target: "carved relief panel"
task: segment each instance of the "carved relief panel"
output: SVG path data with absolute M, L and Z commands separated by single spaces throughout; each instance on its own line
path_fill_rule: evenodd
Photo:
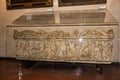
M 91 29 L 80 31 L 76 29 L 72 30 L 69 27 L 67 30 L 60 28 L 59 29 L 50 31 L 48 31 L 40 29 L 39 32 L 34 31 L 30 30 L 25 30 L 18 32 L 20 31 L 15 30 L 14 33 L 14 37 L 16 41 L 17 57 L 19 59 L 31 59 L 36 60 L 55 61 L 63 61 L 68 62 L 70 61 L 91 63 L 108 63 L 112 62 L 113 52 L 113 42 L 112 42 L 115 36 L 114 31 L 113 29 L 103 30 L 104 29 L 99 30 L 95 29 Z

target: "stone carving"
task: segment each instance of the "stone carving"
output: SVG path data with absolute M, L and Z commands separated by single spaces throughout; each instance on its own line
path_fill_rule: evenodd
M 59 31 L 46 32 L 43 30 L 39 30 L 39 32 L 35 32 L 31 30 L 25 30 L 20 32 L 16 30 L 14 30 L 14 37 L 15 39 L 20 38 L 25 38 L 23 39 L 32 38 L 81 38 L 79 37 L 86 38 L 94 38 L 99 39 L 99 38 L 103 39 L 104 38 L 109 39 L 113 39 L 114 37 L 114 33 L 112 29 L 111 29 L 106 32 L 102 30 L 87 30 L 81 33 L 77 30 L 74 31 L 70 33 L 71 32 L 66 32 L 61 30 Z
M 104 62 L 111 62 L 113 53 L 112 51 L 113 47 L 112 41 L 115 35 L 112 29 L 111 29 L 107 31 L 108 32 L 101 30 L 87 30 L 83 32 L 78 32 L 80 31 L 76 30 L 72 32 L 68 32 L 62 31 L 63 30 L 57 31 L 47 32 L 43 30 L 41 30 L 38 32 L 33 31 L 29 30 L 25 30 L 20 32 L 16 30 L 14 32 L 14 37 L 16 40 L 17 56 L 18 54 L 17 58 L 24 59 L 31 59 L 51 61 L 64 61 L 69 62 L 73 61 L 78 62 L 95 63 Z

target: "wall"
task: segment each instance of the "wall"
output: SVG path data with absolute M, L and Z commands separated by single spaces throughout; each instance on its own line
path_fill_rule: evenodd
M 120 4 L 119 4 L 120 3 L 120 0 L 110 0 L 107 5 L 108 6 L 108 9 L 112 14 L 114 17 L 118 21 L 119 24 L 119 27 L 120 27 L 120 8 L 119 7 L 120 7 Z M 120 51 L 119 51 L 119 56 L 118 57 L 119 58 L 119 62 L 120 62 Z M 119 44 L 120 44 L 120 36 L 119 36 Z M 120 46 L 119 46 L 119 50 L 120 50 Z M 119 28 L 119 31 L 120 31 L 120 28 Z M 119 32 L 119 35 L 120 35 L 120 32 Z
M 6 10 L 6 5 L 5 1 L 7 0 L 0 0 L 0 57 L 8 57 L 10 56 L 6 55 L 6 39 L 5 41 L 6 37 L 5 38 L 6 34 L 6 25 L 10 23 L 18 17 L 23 14 L 27 12 L 44 12 L 49 8 L 41 8 L 27 9 L 11 10 Z M 91 9 L 98 9 L 99 5 L 94 5 L 90 6 L 92 5 L 84 6 L 76 6 L 72 7 L 74 6 L 68 7 L 61 7 L 63 8 L 58 7 L 58 0 L 54 0 L 54 4 L 53 9 L 54 11 L 61 10 L 59 11 L 64 10 L 69 10 L 73 9 L 76 10 Z M 108 1 L 107 5 L 109 10 L 111 11 L 113 15 L 116 19 L 117 20 L 120 22 L 120 14 L 117 13 L 120 13 L 119 6 L 119 4 L 120 0 L 108 0 Z
M 6 10 L 6 2 L 5 1 L 7 0 L 0 0 L 0 57 L 7 57 L 5 56 L 10 57 L 6 55 L 6 40 L 5 42 L 6 37 L 5 39 L 6 33 L 6 25 L 10 23 L 18 17 L 25 13 L 26 12 L 39 12 L 37 11 L 41 12 L 46 11 L 46 8 L 41 8 L 31 9 L 27 9 L 13 10 Z
M 107 5 L 108 7 L 108 9 L 112 14 L 117 21 L 120 22 L 120 7 L 119 9 L 120 5 L 119 2 L 120 4 L 120 0 L 109 0 Z

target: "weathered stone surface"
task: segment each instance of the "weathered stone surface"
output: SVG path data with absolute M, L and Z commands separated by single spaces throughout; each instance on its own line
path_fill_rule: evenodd
M 64 30 L 47 32 L 43 30 L 39 30 L 39 32 L 37 32 L 30 30 L 24 30 L 20 32 L 16 30 L 14 32 L 14 37 L 16 41 L 17 53 L 17 58 L 22 59 L 27 59 L 53 61 L 64 61 L 69 62 L 73 61 L 91 63 L 107 63 L 112 61 L 113 49 L 113 45 L 112 41 L 115 35 L 114 34 L 113 30 L 111 29 L 107 31 L 101 30 L 91 29 L 93 30 L 88 29 L 90 30 L 86 30 L 83 32 L 79 32 L 78 30 L 74 30 L 74 31 L 70 33 L 71 32 L 65 32 Z

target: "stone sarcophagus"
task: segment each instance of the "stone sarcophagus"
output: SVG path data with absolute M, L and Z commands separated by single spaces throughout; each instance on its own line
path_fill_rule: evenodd
M 11 52 L 17 59 L 22 60 L 48 61 L 63 62 L 69 62 L 90 63 L 105 63 L 105 64 L 113 62 L 117 55 L 118 46 L 117 42 L 118 38 L 118 28 L 117 23 L 108 11 L 104 10 L 100 11 L 101 10 L 88 10 L 84 11 L 65 11 L 61 12 L 57 11 L 53 12 L 37 13 L 28 13 L 24 15 L 23 15 L 7 26 L 7 54 L 8 56 Z
M 26 59 L 46 61 L 54 61 L 71 62 L 76 62 L 93 63 L 108 63 L 112 62 L 113 54 L 113 40 L 115 35 L 112 29 L 111 29 L 107 31 L 103 30 L 89 29 L 90 30 L 85 30 L 81 32 L 78 30 L 72 30 L 68 32 L 67 32 L 63 30 L 53 30 L 49 32 L 48 31 L 40 30 L 37 32 L 30 30 L 26 30 L 20 31 L 14 30 L 14 37 L 16 41 L 17 57 L 19 59 Z

